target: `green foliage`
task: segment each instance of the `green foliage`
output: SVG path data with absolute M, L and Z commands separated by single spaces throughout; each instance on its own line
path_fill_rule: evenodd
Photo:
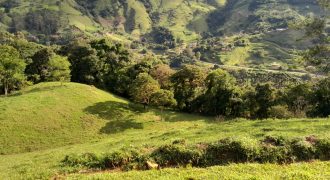
M 254 116 L 261 119 L 269 117 L 270 110 L 274 103 L 275 97 L 275 92 L 271 84 L 258 84 L 255 90 L 256 92 L 255 97 L 255 101 L 258 108 Z
M 171 31 L 164 27 L 156 27 L 155 29 L 154 27 L 151 33 L 151 37 L 153 38 L 153 42 L 160 44 L 170 49 L 175 47 L 175 40 L 173 35 Z
M 66 22 L 61 17 L 61 16 L 59 12 L 47 9 L 42 9 L 44 10 L 30 11 L 30 12 L 26 14 L 25 21 L 25 29 L 31 32 L 39 33 L 43 34 L 47 36 L 57 33 L 61 28 L 63 22 Z M 19 29 L 19 27 L 15 27 L 15 31 L 20 31 L 24 29 Z
M 275 105 L 277 106 L 272 106 L 269 111 L 269 117 L 279 119 L 289 119 L 295 116 L 294 115 L 293 113 L 289 111 L 288 107 L 284 105 Z
M 266 163 L 275 163 L 286 164 L 303 161 L 308 161 L 318 159 L 325 160 L 329 158 L 329 154 L 328 151 L 330 147 L 328 140 L 320 140 L 313 136 L 310 136 L 302 139 L 298 138 L 291 140 L 280 137 L 272 137 L 268 136 L 264 140 L 260 141 L 248 138 L 231 138 L 223 139 L 215 143 L 202 143 L 198 145 L 204 145 L 204 148 L 199 148 L 202 146 L 172 145 L 167 145 L 159 147 L 154 150 L 149 154 L 142 155 L 137 153 L 116 152 L 109 155 L 103 155 L 100 159 L 97 155 L 88 153 L 80 156 L 66 156 L 62 162 L 63 166 L 107 169 L 125 168 L 133 163 L 137 163 L 139 168 L 133 168 L 129 169 L 142 170 L 148 168 L 148 162 L 155 162 L 158 168 L 179 167 L 205 167 L 235 163 L 249 163 L 253 162 Z
M 99 156 L 93 153 L 87 153 L 80 155 L 71 154 L 73 155 L 67 155 L 61 162 L 61 166 L 64 167 L 72 167 L 78 170 L 81 168 L 94 169 L 98 169 L 102 170 L 107 169 L 116 169 L 120 168 L 122 170 L 143 170 L 147 169 L 147 159 L 143 156 L 136 152 L 132 151 L 130 152 L 115 152 L 107 154 L 104 154 Z
M 185 66 L 174 74 L 173 74 L 171 78 L 171 82 L 173 83 L 174 92 L 174 96 L 178 103 L 178 107 L 180 110 L 191 111 L 192 111 L 192 104 L 195 99 L 202 93 L 204 86 L 205 75 L 202 69 L 196 66 Z
M 237 87 L 236 88 L 236 83 L 235 78 L 231 76 L 228 72 L 227 72 L 220 69 L 213 71 L 207 76 L 206 80 L 206 85 L 207 89 L 205 93 L 202 97 L 203 101 L 202 108 L 201 112 L 212 115 L 233 116 L 240 116 L 241 114 L 243 101 L 240 98 L 240 93 Z
M 155 80 L 157 80 L 160 85 L 162 89 L 170 89 L 171 87 L 170 77 L 174 74 L 174 70 L 172 69 L 167 65 L 163 64 L 158 64 L 160 65 L 157 65 L 151 69 L 150 74 Z
M 210 166 L 215 165 L 221 165 L 231 163 L 236 163 L 251 162 L 256 160 L 254 159 L 258 156 L 259 150 L 258 146 L 257 141 L 247 138 L 227 138 L 229 139 L 224 139 L 215 144 L 212 144 L 208 146 L 204 153 L 206 165 Z
M 112 44 L 108 41 L 104 39 L 88 42 L 74 42 L 62 48 L 62 54 L 67 55 L 69 60 L 71 64 L 71 79 L 73 82 L 77 82 L 95 85 L 101 87 L 115 91 L 118 91 L 123 84 L 122 84 L 121 80 L 123 73 L 121 70 L 125 67 L 129 65 L 130 61 L 129 54 L 127 50 L 123 46 L 119 44 Z
M 320 141 L 311 135 L 310 137 L 297 139 L 292 141 L 291 143 L 292 153 L 297 159 L 298 160 L 306 160 L 315 159 L 316 157 L 316 151 L 317 147 L 314 146 L 316 142 Z
M 318 158 L 322 160 L 330 160 L 330 140 L 328 139 L 321 139 L 317 141 L 315 145 L 316 147 L 316 153 Z
M 305 114 L 307 111 L 308 107 L 310 103 L 312 92 L 312 88 L 310 84 L 306 83 L 302 84 L 300 84 L 293 87 L 289 88 L 284 96 L 284 100 L 287 105 L 288 105 L 288 109 L 292 112 L 297 116 L 305 116 Z
M 151 104 L 155 106 L 162 107 L 160 108 L 169 107 L 175 107 L 177 104 L 176 100 L 174 99 L 174 95 L 172 91 L 160 89 L 156 92 L 152 94 L 151 99 Z
M 328 117 L 330 114 L 330 77 L 327 78 L 322 80 L 317 84 L 312 96 L 312 103 L 314 106 L 314 108 L 311 113 L 315 116 L 326 117 Z
M 5 95 L 7 95 L 11 91 L 17 89 L 22 85 L 26 78 L 24 74 L 24 71 L 26 64 L 22 58 L 21 57 L 19 53 L 14 47 L 5 45 L 0 45 L 0 84 Z
M 158 148 L 150 155 L 155 161 L 158 164 L 162 167 L 177 167 L 190 165 L 193 166 L 198 166 L 200 163 L 202 156 L 201 152 L 199 152 L 196 150 L 192 150 L 184 146 L 172 145 L 167 145 Z
M 55 55 L 51 60 L 50 58 L 49 64 L 50 68 L 50 72 L 47 78 L 45 79 L 48 81 L 59 81 L 64 82 L 62 81 L 70 82 L 71 78 L 70 73 L 70 64 L 66 57 Z
M 70 64 L 67 59 L 66 57 L 62 57 L 55 54 L 52 49 L 48 48 L 44 48 L 38 51 L 31 57 L 32 61 L 26 68 L 25 72 L 27 75 L 29 80 L 34 82 L 35 83 L 43 82 L 48 81 L 70 81 Z
M 149 75 L 145 73 L 142 73 L 137 76 L 137 77 L 133 82 L 130 91 L 130 93 L 134 102 L 140 103 L 144 105 L 145 106 L 150 104 L 153 94 L 157 93 L 159 91 L 160 87 L 157 81 L 155 80 Z

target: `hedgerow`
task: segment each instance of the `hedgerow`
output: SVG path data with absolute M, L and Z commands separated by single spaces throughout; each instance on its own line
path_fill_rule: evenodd
M 72 167 L 78 169 L 120 169 L 124 171 L 131 170 L 145 170 L 158 168 L 177 167 L 205 167 L 219 165 L 225 165 L 231 163 L 247 163 L 251 162 L 262 163 L 272 163 L 287 164 L 300 161 L 321 160 L 330 160 L 330 139 L 319 139 L 313 136 L 306 137 L 302 138 L 286 139 L 282 137 L 274 137 L 268 136 L 260 141 L 249 138 L 226 138 L 214 143 L 203 143 L 204 146 L 180 144 L 175 143 L 159 147 L 148 153 L 142 154 L 135 151 L 123 152 L 115 152 L 106 154 L 98 155 L 91 153 L 87 153 L 80 155 L 67 155 L 61 162 L 61 167 Z

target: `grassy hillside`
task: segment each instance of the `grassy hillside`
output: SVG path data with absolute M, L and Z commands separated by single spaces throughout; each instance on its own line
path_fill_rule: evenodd
M 90 86 L 72 83 L 43 83 L 29 88 L 9 97 L 0 97 L 0 139 L 1 143 L 0 168 L 0 179 L 50 178 L 62 171 L 59 165 L 64 156 L 73 153 L 77 154 L 89 152 L 98 153 L 111 152 L 124 149 L 147 149 L 170 143 L 176 140 L 185 139 L 188 144 L 195 144 L 201 142 L 213 142 L 226 137 L 248 137 L 260 139 L 268 135 L 282 136 L 290 138 L 314 135 L 318 137 L 329 137 L 330 121 L 325 119 L 304 119 L 249 121 L 241 119 L 224 122 L 219 122 L 212 118 L 167 111 L 163 113 L 151 108 L 146 110 L 137 105 L 132 104 L 127 101 L 113 95 Z M 262 169 L 271 169 L 268 165 L 253 165 L 244 167 L 238 164 L 238 167 L 217 167 L 209 171 L 202 169 L 165 170 L 166 177 L 175 177 L 183 179 L 190 172 L 196 173 L 200 171 L 204 173 L 206 177 L 212 177 L 223 170 L 230 172 L 237 168 L 244 172 L 249 170 L 252 166 L 257 166 L 260 177 L 266 176 Z M 150 172 L 133 172 L 126 174 L 105 175 L 105 177 L 120 179 L 124 177 L 128 178 L 134 176 L 151 178 L 161 172 L 154 173 Z M 286 168 L 292 168 L 297 171 L 310 167 L 315 168 L 308 172 L 310 176 L 321 168 L 329 168 L 329 163 L 318 163 L 323 165 L 317 168 L 312 165 L 306 164 L 302 166 L 294 165 Z M 276 170 L 282 167 L 274 165 Z
M 232 39 L 243 34 L 244 38 L 248 38 L 251 42 L 248 47 L 231 47 L 229 51 L 223 52 L 221 47 L 207 47 L 217 49 L 210 54 L 202 55 L 208 57 L 205 61 L 216 63 L 220 62 L 228 65 L 249 66 L 259 65 L 264 66 L 269 66 L 275 63 L 287 68 L 300 68 L 301 64 L 297 63 L 297 52 L 310 46 L 311 41 L 295 41 L 303 36 L 302 32 L 287 29 L 290 23 L 303 20 L 308 16 L 321 15 L 322 11 L 315 1 L 306 0 L 296 1 L 289 0 L 269 1 L 243 0 L 162 0 L 96 0 L 92 1 L 86 0 L 47 0 L 13 0 L 0 0 L 0 30 L 6 30 L 12 32 L 23 31 L 30 40 L 45 44 L 50 42 L 57 43 L 66 43 L 72 39 L 83 34 L 92 37 L 107 37 L 115 41 L 127 44 L 137 41 L 141 45 L 136 51 L 142 52 L 146 49 L 153 50 L 160 45 L 152 35 L 154 27 L 166 27 L 174 37 L 179 52 L 188 44 L 219 37 Z M 161 56 L 167 53 L 162 51 L 152 51 Z
M 245 179 L 294 179 L 327 179 L 330 175 L 330 162 L 314 162 L 312 163 L 302 163 L 283 166 L 279 165 L 273 165 L 269 164 L 265 165 L 255 164 L 244 164 L 224 166 L 219 166 L 208 168 L 203 169 L 193 168 L 183 169 L 185 168 L 177 169 L 167 169 L 159 171 L 148 171 L 140 172 L 136 171 L 124 173 L 120 173 L 116 172 L 112 173 L 101 173 L 85 175 L 71 175 L 66 179 L 100 179 L 98 180 L 107 179 L 119 179 L 124 180 L 135 179 L 139 179 L 143 180 L 148 179 L 162 179 L 160 180 L 175 179 L 181 180 L 190 179 L 222 179 L 229 180 L 236 179 L 234 180 Z
M 287 27 L 288 22 L 295 19 L 302 19 L 308 14 L 318 14 L 320 10 L 314 1 L 305 0 L 298 2 L 284 0 L 278 1 L 270 1 L 262 2 L 250 0 L 239 1 L 235 0 L 191 0 L 187 1 L 181 0 L 127 0 L 123 1 L 117 0 L 97 0 L 93 1 L 83 0 L 78 1 L 74 0 L 64 0 L 60 1 L 56 0 L 16 0 L 10 3 L 8 0 L 0 0 L 0 22 L 10 30 L 26 30 L 31 31 L 24 24 L 26 14 L 30 12 L 36 14 L 41 10 L 55 11 L 59 13 L 61 24 L 60 30 L 63 30 L 70 25 L 79 29 L 88 32 L 96 32 L 96 31 L 128 33 L 133 37 L 138 37 L 150 32 L 151 28 L 157 26 L 162 26 L 170 29 L 176 36 L 184 40 L 192 40 L 200 37 L 200 33 L 219 32 L 230 34 L 242 31 L 255 31 L 271 29 L 279 27 Z M 271 12 L 267 11 L 271 8 Z
M 99 108 L 109 108 L 113 107 L 114 112 L 120 113 L 121 109 L 127 104 L 127 102 L 105 92 L 99 90 L 93 87 L 77 84 L 70 84 L 51 83 L 47 84 L 40 84 L 9 97 L 1 97 L 0 106 L 1 118 L 0 140 L 2 145 L 0 149 L 0 154 L 9 154 L 21 152 L 25 152 L 48 148 L 58 147 L 64 145 L 80 143 L 94 139 L 98 139 L 106 136 L 106 133 L 100 133 L 100 129 L 105 128 L 104 131 L 107 131 L 106 126 L 108 122 L 116 119 L 116 117 L 100 118 L 93 114 L 93 108 L 91 106 L 101 102 L 113 102 L 112 106 Z M 130 112 L 124 114 L 129 116 Z

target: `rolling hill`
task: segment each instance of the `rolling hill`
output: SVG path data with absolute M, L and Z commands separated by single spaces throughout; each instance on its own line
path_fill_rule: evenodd
M 277 1 L 271 0 L 264 1 L 252 0 L 245 0 L 241 1 L 233 0 L 157 0 L 98 0 L 92 1 L 82 0 L 78 1 L 72 0 L 52 0 L 48 1 L 42 0 L 0 0 L 0 20 L 2 29 L 6 29 L 13 32 L 24 30 L 28 31 L 36 35 L 43 34 L 48 36 L 69 31 L 79 30 L 91 33 L 95 32 L 108 33 L 106 32 L 127 34 L 133 38 L 137 38 L 150 32 L 153 27 L 161 26 L 168 28 L 174 33 L 176 37 L 185 40 L 192 40 L 200 37 L 203 33 L 228 34 L 233 34 L 245 31 L 250 32 L 261 31 L 265 31 L 278 28 L 287 28 L 289 22 L 295 20 L 301 20 L 308 15 L 319 14 L 321 11 L 315 1 L 309 0 L 294 1 L 292 0 L 281 0 Z M 45 28 L 42 27 L 43 23 L 47 25 Z M 47 16 L 42 15 L 47 12 Z
M 140 52 L 147 49 L 161 56 L 170 54 L 174 52 L 181 52 L 188 47 L 195 48 L 194 44 L 206 40 L 206 49 L 214 49 L 209 52 L 202 52 L 203 61 L 221 64 L 243 66 L 260 66 L 268 68 L 274 63 L 286 69 L 304 70 L 299 63 L 299 51 L 311 46 L 310 40 L 298 41 L 304 34 L 296 30 L 288 30 L 291 23 L 301 21 L 308 17 L 320 15 L 324 13 L 314 0 L 269 0 L 265 1 L 253 0 L 142 0 L 96 0 L 92 1 L 84 0 L 0 0 L 0 30 L 14 33 L 23 32 L 28 40 L 44 44 L 64 44 L 80 36 L 86 36 L 94 38 L 105 37 L 118 42 L 133 46 L 138 44 L 138 48 L 133 48 Z M 154 34 L 160 26 L 173 35 L 173 42 L 178 46 L 172 52 L 154 51 L 160 44 L 157 39 L 163 34 Z M 235 41 L 226 42 L 230 39 L 238 39 L 247 40 L 248 44 L 244 47 L 237 46 Z M 219 38 L 215 43 L 220 45 L 207 46 L 215 40 L 211 38 Z M 223 43 L 231 46 L 223 48 Z
M 239 171 L 231 176 L 222 173 L 223 178 L 240 177 L 240 172 L 250 171 L 250 176 L 262 178 L 271 173 L 279 177 L 301 177 L 312 178 L 318 171 L 329 172 L 329 162 L 322 162 L 295 164 L 283 168 L 279 165 L 236 165 L 207 169 L 177 169 L 157 171 L 121 173 L 110 174 L 104 173 L 87 176 L 83 174 L 65 175 L 63 167 L 59 166 L 60 162 L 66 155 L 90 152 L 95 153 L 104 153 L 130 149 L 152 149 L 161 145 L 169 144 L 177 140 L 183 140 L 190 144 L 213 142 L 228 137 L 247 137 L 260 140 L 266 136 L 281 136 L 289 138 L 304 137 L 312 135 L 322 138 L 330 136 L 329 131 L 330 121 L 326 119 L 303 119 L 250 121 L 242 119 L 222 122 L 208 117 L 167 111 L 161 112 L 150 107 L 146 111 L 142 107 L 91 86 L 73 83 L 44 83 L 33 86 L 7 97 L 0 97 L 0 137 L 1 143 L 0 154 L 0 179 L 48 179 L 52 177 L 80 179 L 80 178 L 127 179 L 133 176 L 140 179 L 145 178 L 150 179 L 160 173 L 167 175 L 163 177 L 182 179 L 189 177 L 189 173 L 195 174 L 200 172 L 204 173 L 199 177 L 213 177 L 221 172 L 232 172 L 237 170 Z M 326 176 L 326 174 L 317 174 L 321 178 Z M 294 173 L 284 174 L 292 169 Z M 307 172 L 305 168 L 311 168 Z

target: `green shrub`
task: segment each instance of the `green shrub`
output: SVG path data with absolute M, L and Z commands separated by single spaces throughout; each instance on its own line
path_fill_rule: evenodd
M 266 136 L 261 142 L 261 150 L 258 158 L 257 158 L 259 162 L 264 163 L 289 163 L 294 161 L 295 159 L 293 155 L 292 154 L 291 149 L 289 145 L 290 143 L 288 140 L 281 136 Z
M 222 140 L 215 144 L 209 145 L 205 152 L 204 157 L 204 161 L 206 166 L 214 165 L 218 165 L 232 163 L 237 163 L 250 162 L 254 161 L 257 156 L 259 153 L 259 147 L 257 141 L 247 138 L 235 139 L 230 138 Z
M 267 144 L 275 146 L 286 146 L 284 145 L 288 144 L 288 140 L 281 136 L 267 136 L 262 140 L 262 144 Z
M 330 140 L 326 139 L 320 140 L 313 136 L 289 140 L 283 137 L 266 136 L 261 142 L 254 139 L 246 138 L 228 138 L 212 144 L 203 144 L 203 147 L 199 146 L 186 146 L 184 140 L 178 140 L 169 145 L 162 146 L 156 149 L 150 154 L 141 154 L 135 151 L 123 152 L 116 152 L 99 156 L 92 153 L 87 153 L 80 155 L 67 155 L 61 163 L 62 167 L 67 169 L 76 171 L 80 168 L 97 169 L 120 169 L 125 171 L 132 170 L 142 170 L 153 169 L 161 167 L 180 167 L 184 166 L 203 167 L 233 163 L 259 162 L 260 163 L 280 163 L 285 164 L 297 161 L 306 161 L 314 159 L 326 160 L 330 160 Z
M 315 145 L 316 151 L 316 155 L 318 159 L 323 160 L 330 160 L 330 139 L 320 139 L 322 140 L 318 140 Z
M 295 159 L 293 155 L 289 146 L 279 146 L 267 145 L 263 145 L 259 157 L 257 158 L 259 162 L 264 163 L 282 163 L 282 164 L 286 163 L 290 163 L 294 161 Z
M 115 153 L 107 154 L 106 154 L 103 156 L 102 163 L 105 168 L 113 169 L 115 168 L 122 167 L 128 163 L 130 158 L 130 155 L 126 154 L 122 152 L 113 152 Z
M 315 158 L 316 154 L 316 149 L 311 142 L 307 141 L 306 142 L 306 138 L 302 139 L 296 139 L 291 142 L 291 149 L 294 156 L 297 157 L 297 160 L 302 161 L 310 160 Z
M 287 106 L 279 105 L 271 107 L 270 111 L 268 112 L 270 113 L 269 117 L 279 119 L 288 119 L 294 117 L 294 114 L 293 113 L 289 111 Z
M 77 155 L 69 155 L 65 156 L 64 160 L 61 162 L 63 166 L 79 167 L 94 168 L 102 168 L 102 166 L 101 159 L 96 155 L 92 153 L 86 153 L 79 156 Z
M 189 165 L 195 166 L 199 165 L 200 160 L 202 155 L 200 151 L 194 150 L 188 149 L 188 148 L 184 146 L 172 145 L 165 145 L 155 150 L 151 155 L 151 156 L 155 161 L 157 163 L 162 167 L 177 166 L 185 166 L 191 164 Z

